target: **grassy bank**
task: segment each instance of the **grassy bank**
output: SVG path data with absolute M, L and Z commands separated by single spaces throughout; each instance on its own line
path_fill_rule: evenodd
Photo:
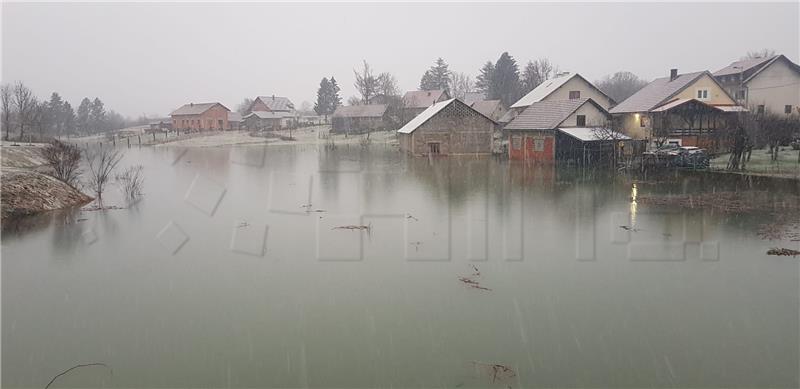
M 746 164 L 745 170 L 732 172 L 734 173 L 787 178 L 800 179 L 800 163 L 798 163 L 798 151 L 785 146 L 779 151 L 777 160 L 772 162 L 768 149 L 753 149 L 750 159 Z M 727 171 L 726 169 L 730 154 L 727 153 L 719 155 L 711 161 L 710 170 Z

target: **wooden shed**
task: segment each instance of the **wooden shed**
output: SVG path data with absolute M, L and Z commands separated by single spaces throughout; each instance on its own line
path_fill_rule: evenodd
M 401 150 L 416 156 L 433 155 L 490 154 L 492 149 L 492 140 L 496 125 L 494 121 L 457 99 L 450 99 L 432 105 L 409 122 L 398 131 Z

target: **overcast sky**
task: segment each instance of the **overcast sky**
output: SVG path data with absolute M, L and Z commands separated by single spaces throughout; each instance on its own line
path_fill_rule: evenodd
M 273 94 L 290 97 L 298 107 L 304 101 L 313 102 L 321 77 L 334 75 L 342 86 L 342 99 L 355 94 L 352 69 L 366 59 L 377 72 L 392 71 L 404 90 L 417 88 L 422 73 L 441 55 L 454 70 L 475 76 L 485 60 L 495 61 L 506 50 L 522 65 L 529 60 L 546 56 L 566 71 L 578 72 L 592 81 L 619 70 L 629 70 L 648 80 L 666 75 L 673 66 L 683 72 L 719 69 L 753 49 L 772 48 L 798 63 L 799 10 L 797 2 L 774 4 L 690 4 L 575 3 L 569 4 L 307 4 L 158 4 L 40 4 L 4 3 L 2 7 L 2 81 L 23 80 L 42 98 L 57 90 L 76 107 L 83 96 L 100 97 L 108 107 L 128 116 L 165 115 L 184 103 L 218 101 L 233 109 L 245 97 Z

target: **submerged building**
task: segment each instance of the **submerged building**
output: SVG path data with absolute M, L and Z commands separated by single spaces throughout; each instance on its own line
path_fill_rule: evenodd
M 432 155 L 490 154 L 492 150 L 493 135 L 497 127 L 493 120 L 471 107 L 457 99 L 450 99 L 433 104 L 398 130 L 400 149 L 410 154 L 419 156 Z

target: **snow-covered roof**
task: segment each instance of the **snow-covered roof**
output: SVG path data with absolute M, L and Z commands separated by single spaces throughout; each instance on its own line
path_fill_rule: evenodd
M 549 95 L 564 84 L 577 75 L 577 73 L 573 74 L 569 74 L 546 80 L 541 84 L 524 96 L 511 106 L 513 108 L 526 107 L 532 104 L 540 101 Z
M 630 140 L 632 138 L 624 134 L 603 128 L 574 127 L 572 128 L 558 128 L 558 131 L 562 132 L 584 142 L 607 140 Z
M 249 114 L 243 117 L 246 119 L 250 117 L 255 116 L 261 119 L 277 119 L 289 117 L 293 117 L 295 115 L 290 112 L 276 111 L 278 112 L 268 111 L 254 111 Z
M 457 99 L 451 99 L 435 103 L 422 112 L 398 130 L 398 133 L 409 134 L 411 133 L 447 106 Z

